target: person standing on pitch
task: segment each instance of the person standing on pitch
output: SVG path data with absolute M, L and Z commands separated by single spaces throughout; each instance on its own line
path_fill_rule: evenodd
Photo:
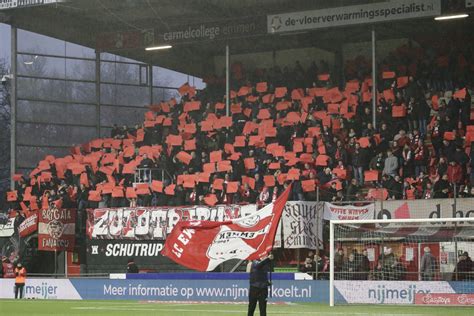
M 22 265 L 21 263 L 17 263 L 17 267 L 15 269 L 15 289 L 14 287 L 15 295 L 15 299 L 19 298 L 22 299 L 23 297 L 23 290 L 25 285 L 26 277 L 26 270 Z
M 272 267 L 271 262 L 273 259 L 273 254 L 269 254 L 265 259 L 261 260 L 256 260 L 252 262 L 250 269 L 250 282 L 249 299 L 248 316 L 253 316 L 256 308 L 257 302 L 259 303 L 259 310 L 261 316 L 267 316 L 266 311 L 268 292 L 268 288 L 271 284 L 269 281 L 268 274 L 271 273 Z

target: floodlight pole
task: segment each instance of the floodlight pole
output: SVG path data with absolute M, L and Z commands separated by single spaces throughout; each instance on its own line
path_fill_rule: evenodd
M 372 33 L 371 31 L 372 37 L 372 118 L 373 128 L 376 129 L 376 120 L 377 98 L 377 79 L 376 58 L 376 40 L 375 29 L 372 29 Z
M 230 110 L 230 51 L 228 43 L 226 46 L 226 92 L 226 116 L 229 116 Z
M 16 139 L 16 123 L 17 117 L 16 113 L 17 101 L 17 27 L 11 27 L 11 73 L 12 75 L 10 85 L 10 151 L 10 186 L 11 190 L 15 189 L 14 175 L 16 171 L 16 146 L 17 148 Z

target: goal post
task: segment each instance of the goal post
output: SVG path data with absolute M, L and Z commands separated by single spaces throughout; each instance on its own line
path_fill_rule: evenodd
M 425 219 L 383 219 L 361 220 L 330 220 L 329 225 L 329 240 L 330 263 L 329 294 L 330 306 L 337 304 L 435 304 L 441 302 L 471 302 L 474 306 L 474 266 L 468 257 L 474 253 L 474 218 L 429 218 Z M 465 295 L 461 299 L 459 295 Z

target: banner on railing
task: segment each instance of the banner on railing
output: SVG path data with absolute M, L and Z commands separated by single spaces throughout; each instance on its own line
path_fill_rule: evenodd
M 23 238 L 37 231 L 38 227 L 38 216 L 36 212 L 28 217 L 20 224 L 18 229 L 19 231 L 19 235 Z
M 39 211 L 38 238 L 38 250 L 49 251 L 70 251 L 74 250 L 75 242 L 75 232 L 76 210 L 72 209 L 65 209 L 51 208 Z
M 474 217 L 474 198 L 459 198 L 454 201 L 453 199 L 431 199 L 409 200 L 394 200 L 379 202 L 381 201 L 376 201 L 375 205 L 376 213 L 376 218 L 381 219 L 398 219 L 421 218 L 455 218 Z
M 429 281 L 360 281 L 347 281 L 337 280 L 334 282 L 335 288 L 345 302 L 359 304 L 411 304 L 415 303 L 415 298 L 417 294 L 443 293 L 448 294 L 453 293 L 457 293 L 461 282 Z M 469 289 L 468 293 L 472 291 Z
M 374 204 L 369 204 L 365 206 L 341 205 L 337 205 L 326 202 L 324 205 L 324 220 L 355 220 L 374 219 Z
M 178 222 L 182 220 L 198 220 L 223 221 L 241 217 L 254 213 L 256 210 L 256 205 L 218 205 L 214 207 L 201 206 L 177 207 L 144 207 L 128 208 L 106 209 L 96 209 L 88 212 L 87 230 L 89 239 L 124 239 L 147 240 L 165 240 L 167 236 Z
M 164 241 L 152 240 L 129 240 L 119 239 L 115 240 L 105 239 L 86 239 L 86 255 L 89 272 L 94 271 L 104 271 L 108 272 L 119 271 L 125 271 L 128 259 L 132 257 L 140 269 L 149 269 L 153 267 L 156 271 L 167 265 L 171 264 L 171 261 L 164 257 L 160 253 L 163 248 Z
M 294 201 L 288 201 L 285 206 L 275 240 L 275 247 L 281 247 L 282 234 L 284 242 L 283 247 L 289 249 L 306 248 L 311 249 L 315 249 L 319 246 L 322 247 L 322 212 L 321 203 L 316 202 Z
M 0 223 L 0 238 L 3 237 L 11 237 L 14 233 L 14 218 L 8 218 L 4 223 Z

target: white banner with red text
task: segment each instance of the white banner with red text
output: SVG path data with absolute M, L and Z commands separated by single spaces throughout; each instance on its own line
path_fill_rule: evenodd
M 373 219 L 375 212 L 375 204 L 369 204 L 364 206 L 342 205 L 337 205 L 326 202 L 324 205 L 324 220 L 356 220 Z

